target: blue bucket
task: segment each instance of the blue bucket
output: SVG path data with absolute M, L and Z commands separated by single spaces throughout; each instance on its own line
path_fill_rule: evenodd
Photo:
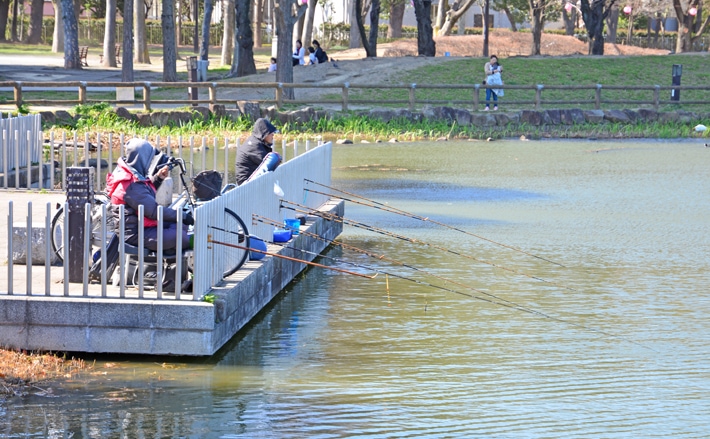
M 295 218 L 297 219 L 285 219 L 284 222 L 284 228 L 291 231 L 293 236 L 297 236 L 299 234 L 301 222 L 300 219 Z

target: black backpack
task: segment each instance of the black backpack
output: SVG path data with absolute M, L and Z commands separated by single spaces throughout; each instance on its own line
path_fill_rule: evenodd
M 207 201 L 215 198 L 220 195 L 222 186 L 223 177 L 218 171 L 212 170 L 205 170 L 196 175 L 192 180 L 192 189 L 196 200 L 203 201 Z

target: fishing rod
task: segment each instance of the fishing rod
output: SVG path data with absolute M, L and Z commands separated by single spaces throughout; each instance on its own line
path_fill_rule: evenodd
M 339 198 L 352 203 L 381 210 L 419 220 L 432 223 L 491 243 L 544 261 L 567 269 L 565 265 L 531 253 L 514 246 L 496 241 L 454 226 L 408 212 L 365 197 L 314 181 L 307 179 L 303 179 L 307 182 L 315 184 L 347 195 L 365 200 L 369 203 L 346 198 L 339 195 L 330 194 L 306 188 L 303 190 L 326 196 Z
M 460 284 L 471 290 L 490 297 L 491 298 L 483 297 L 408 277 L 376 268 L 368 265 L 355 263 L 338 258 L 334 258 L 314 252 L 290 246 L 286 244 L 274 243 L 284 248 L 316 256 L 336 262 L 349 265 L 358 268 L 373 271 L 379 274 L 383 274 L 428 287 L 456 294 L 473 299 L 519 311 L 549 319 L 556 322 L 561 323 L 619 340 L 624 341 L 655 352 L 657 351 L 647 346 L 625 337 L 596 328 L 553 316 L 548 314 L 502 298 L 466 285 Z M 329 240 L 318 235 L 307 232 L 300 232 L 306 235 L 317 237 L 332 244 L 343 245 L 335 240 Z M 278 222 L 266 219 L 258 219 L 258 221 L 265 222 L 272 222 L 278 226 Z M 458 283 L 442 278 L 440 278 L 447 282 Z M 364 253 L 370 256 L 368 252 L 363 250 Z M 336 271 L 344 271 L 341 269 L 336 269 Z M 327 265 L 322 267 L 330 268 Z
M 314 214 L 328 220 L 339 222 L 369 231 L 413 243 L 417 243 L 472 260 L 497 268 L 556 286 L 572 291 L 577 291 L 570 287 L 560 284 L 526 273 L 469 255 L 420 240 L 397 234 L 392 232 L 359 222 L 353 221 L 340 216 L 315 210 L 303 205 L 282 199 L 280 207 L 302 213 L 310 214 Z M 297 206 L 297 208 L 285 206 L 284 203 Z
M 214 240 L 210 234 L 207 239 L 208 243 L 211 243 L 253 252 L 255 252 L 266 255 L 296 262 L 340 272 L 347 274 L 369 279 L 373 279 L 377 276 L 377 272 L 372 276 L 332 267 L 327 266 L 309 261 L 269 252 L 258 249 L 252 248 L 230 243 Z

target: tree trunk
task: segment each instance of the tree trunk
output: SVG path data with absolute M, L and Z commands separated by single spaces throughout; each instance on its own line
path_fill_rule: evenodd
M 30 26 L 27 39 L 27 44 L 37 44 L 41 43 L 42 34 L 43 16 L 43 10 L 44 0 L 32 0 L 31 3 L 30 22 Z
M 192 0 L 193 19 L 194 23 L 193 42 L 193 49 L 195 54 L 198 54 L 200 49 L 199 48 L 199 0 Z
M 504 7 L 503 10 L 510 23 L 510 28 L 511 32 L 517 32 L 517 27 L 514 15 L 509 7 Z
M 281 0 L 281 2 L 275 5 L 274 12 L 274 21 L 276 25 L 277 35 L 278 39 L 277 44 L 277 61 L 276 82 L 279 83 L 289 84 L 293 83 L 293 75 L 292 52 L 294 25 L 306 11 L 307 6 L 302 4 L 297 0 Z M 284 99 L 293 99 L 295 95 L 293 88 L 283 88 L 283 95 Z
M 18 27 L 19 5 L 19 0 L 14 0 L 13 5 L 13 11 L 11 27 L 11 33 L 10 40 L 13 42 L 17 42 L 19 39 L 17 27 Z
M 65 69 L 72 69 L 81 70 L 81 63 L 79 55 L 78 29 L 78 25 L 74 11 L 74 5 L 72 0 L 62 0 L 62 6 L 61 6 L 63 17 L 65 39 L 64 50 L 64 65 Z
M 530 16 L 532 29 L 531 30 L 532 37 L 531 56 L 537 56 L 541 55 L 541 37 L 544 26 L 545 0 L 538 0 L 537 2 L 533 0 L 529 0 Z
M 446 15 L 446 19 L 443 25 L 439 31 L 438 35 L 442 36 L 445 35 L 450 35 L 451 32 L 455 23 L 457 23 L 461 17 L 463 17 L 470 7 L 474 4 L 476 0 L 465 0 L 465 4 L 459 6 L 458 2 L 448 11 Z
M 379 18 L 379 0 L 375 0 L 372 4 L 372 9 L 370 14 L 371 24 L 371 30 L 369 40 L 364 27 L 364 19 L 359 13 L 356 17 L 356 22 L 362 44 L 366 52 L 366 57 L 373 58 L 377 57 L 376 47 L 377 41 L 377 34 L 376 34 Z M 355 10 L 362 10 L 362 0 L 355 0 Z M 375 31 L 373 39 L 373 30 Z
M 200 55 L 200 60 L 208 60 L 209 50 L 210 23 L 213 10 L 213 4 L 212 0 L 204 0 L 204 13 L 202 27 L 201 38 Z
M 608 16 L 606 20 L 607 30 L 607 42 L 614 44 L 617 42 L 617 35 L 619 16 L 619 8 L 616 6 L 612 7 Z
M 134 18 L 135 46 L 134 61 L 137 63 L 141 63 L 150 64 L 150 60 L 148 51 L 146 33 L 146 27 L 145 8 L 142 0 L 139 0 L 134 2 Z
M 124 0 L 123 19 L 124 19 L 123 34 L 122 67 L 122 82 L 134 82 L 133 59 L 133 16 L 134 0 Z
M 223 35 L 221 57 L 221 65 L 231 65 L 232 61 L 235 26 L 236 26 L 235 19 L 235 0 L 225 0 L 225 9 L 223 13 L 223 28 L 224 30 Z
M 431 20 L 431 0 L 413 0 L 414 4 L 415 14 L 417 22 L 417 36 L 418 56 L 435 56 L 436 52 L 436 48 L 433 36 L 433 30 Z
M 448 0 L 439 0 L 438 4 L 436 17 L 435 28 L 439 30 L 439 35 L 442 35 L 441 30 L 443 28 L 445 19 L 447 14 L 448 4 Z
M 239 46 L 237 65 L 237 76 L 241 77 L 256 73 L 256 70 L 253 53 L 253 34 L 251 26 L 251 16 L 250 12 L 251 0 L 236 0 L 236 19 L 237 43 Z
M 490 0 L 484 0 L 484 7 L 482 19 L 483 31 L 483 48 L 482 50 L 484 59 L 489 57 L 489 29 L 490 27 L 489 22 Z
M 577 16 L 577 9 L 572 8 L 569 14 L 563 7 L 561 12 L 565 30 L 565 35 L 569 36 L 573 36 L 575 33 L 575 27 Z
M 261 30 L 264 19 L 264 10 L 265 4 L 264 0 L 256 0 L 255 8 L 254 13 L 254 25 L 253 29 L 254 35 L 254 44 L 256 48 L 261 48 L 263 43 L 262 38 L 262 34 Z
M 603 34 L 604 22 L 614 4 L 615 0 L 609 0 L 605 10 L 605 4 L 604 0 L 592 0 L 591 5 L 588 0 L 581 0 L 581 8 L 582 16 L 588 34 L 589 44 L 589 55 L 604 55 L 604 38 Z
M 102 65 L 106 67 L 116 67 L 117 65 L 115 53 L 116 33 L 116 8 L 117 0 L 106 0 L 105 29 L 103 47 L 103 61 Z
M 177 82 L 178 78 L 176 69 L 177 57 L 177 48 L 175 36 L 174 0 L 162 0 L 161 26 L 163 37 L 163 82 Z
M 55 0 L 53 4 L 55 9 L 55 23 L 53 32 L 52 51 L 54 53 L 58 53 L 63 50 L 64 45 L 64 41 L 63 22 L 61 10 L 61 0 Z M 4 34 L 0 29 L 0 35 Z
M 314 21 L 317 3 L 317 0 L 308 0 L 308 8 L 305 14 L 304 13 L 305 18 L 304 27 L 301 39 L 304 45 L 307 49 L 311 44 L 313 32 Z
M 387 38 L 401 38 L 402 34 L 402 28 L 403 20 L 405 9 L 405 3 L 401 1 L 396 1 L 390 0 L 390 17 L 388 29 Z
M 5 36 L 7 29 L 7 25 L 9 17 L 9 12 L 10 0 L 0 0 L 0 42 L 8 41 Z M 55 21 L 56 23 L 56 16 Z
M 358 48 L 362 46 L 361 36 L 357 26 L 357 17 L 361 17 L 360 10 L 356 6 L 356 1 L 352 0 L 350 2 L 351 7 L 350 14 L 350 34 L 349 49 Z

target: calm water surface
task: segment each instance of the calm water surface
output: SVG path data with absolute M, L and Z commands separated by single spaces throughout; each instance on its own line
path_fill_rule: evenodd
M 52 393 L 34 389 L 30 397 L 12 399 L 0 407 L 0 437 L 168 437 L 273 438 L 402 437 L 603 438 L 650 437 L 698 438 L 710 436 L 710 282 L 708 277 L 710 242 L 710 151 L 697 142 L 499 142 L 388 144 L 337 146 L 334 152 L 334 186 L 454 226 L 462 232 L 348 202 L 347 218 L 421 241 L 416 243 L 348 226 L 341 240 L 406 264 L 373 259 L 348 249 L 332 248 L 320 262 L 359 272 L 382 271 L 374 280 L 313 268 L 291 285 L 277 303 L 213 359 L 101 358 L 90 372 L 64 385 L 50 385 Z M 503 247 L 471 234 L 516 248 Z

